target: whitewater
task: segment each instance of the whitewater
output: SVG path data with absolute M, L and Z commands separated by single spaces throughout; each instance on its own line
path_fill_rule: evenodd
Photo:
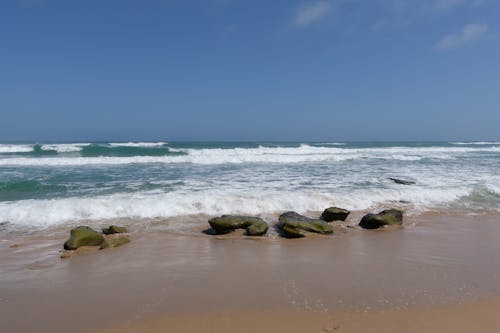
M 142 220 L 146 221 L 178 218 L 177 223 L 182 223 L 184 217 L 202 214 L 213 215 L 236 213 L 258 215 L 279 213 L 290 209 L 302 213 L 320 211 L 329 206 L 338 206 L 353 210 L 375 210 L 387 207 L 398 207 L 406 210 L 408 214 L 419 214 L 430 211 L 454 211 L 473 214 L 500 211 L 500 141 L 465 142 L 302 142 L 290 143 L 268 142 L 152 142 L 0 143 L 0 223 L 14 229 L 26 227 L 44 228 L 86 221 L 91 224 L 111 219 Z M 395 184 L 389 177 L 415 181 L 414 185 Z

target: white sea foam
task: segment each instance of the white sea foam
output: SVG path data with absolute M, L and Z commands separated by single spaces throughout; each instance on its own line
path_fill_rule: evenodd
M 500 145 L 500 142 L 495 142 L 497 141 L 492 142 L 484 141 L 478 142 L 472 141 L 474 142 L 450 142 L 450 144 L 459 145 Z
M 12 153 L 25 152 L 29 152 L 33 150 L 33 145 L 17 144 L 0 144 L 0 153 Z
M 350 148 L 328 147 L 316 147 L 308 145 L 302 145 L 298 147 L 275 147 L 239 148 L 224 149 L 220 148 L 204 149 L 177 149 L 176 151 L 188 153 L 187 155 L 175 156 L 148 156 L 114 157 L 42 157 L 32 158 L 28 157 L 8 158 L 0 158 L 0 165 L 62 166 L 73 165 L 121 164 L 142 163 L 188 163 L 199 164 L 280 163 L 298 163 L 302 162 L 341 161 L 360 159 L 380 159 L 410 161 L 415 161 L 423 159 L 455 159 L 471 152 L 477 152 L 500 153 L 500 147 L 400 147 L 378 148 Z
M 166 142 L 131 142 L 121 143 L 118 142 L 114 143 L 109 143 L 109 147 L 110 146 L 118 147 L 116 146 L 125 147 L 142 147 L 146 148 L 151 147 L 159 147 L 163 146 L 167 144 Z
M 374 208 L 380 209 L 385 204 L 394 207 L 399 200 L 410 201 L 415 212 L 426 208 L 453 202 L 470 193 L 471 189 L 464 187 L 441 189 L 431 189 L 414 186 L 382 189 L 357 190 L 344 193 L 308 192 L 230 190 L 226 191 L 216 190 L 209 190 L 202 192 L 181 193 L 177 192 L 163 193 L 141 192 L 84 198 L 67 198 L 47 200 L 28 200 L 8 202 L 0 202 L 0 222 L 8 221 L 16 225 L 24 225 L 44 227 L 82 220 L 98 220 L 120 218 L 162 218 L 200 214 L 216 215 L 225 214 L 265 214 L 293 210 L 303 213 L 309 211 L 320 211 L 326 207 L 333 205 L 355 210 Z
M 42 150 L 54 150 L 60 153 L 76 152 L 80 151 L 82 147 L 89 145 L 91 143 L 71 143 L 69 144 L 43 144 L 41 147 Z

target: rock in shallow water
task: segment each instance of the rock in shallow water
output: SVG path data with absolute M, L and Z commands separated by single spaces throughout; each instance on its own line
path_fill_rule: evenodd
M 335 207 L 332 207 L 325 209 L 321 216 L 321 219 L 327 222 L 338 221 L 345 221 L 347 217 L 350 213 L 350 211 L 341 208 Z
M 395 209 L 391 209 L 389 210 L 385 210 L 377 214 L 368 214 L 363 217 L 359 224 L 362 228 L 367 229 L 375 229 L 386 226 L 402 225 L 403 219 L 403 211 Z
M 246 229 L 247 235 L 254 236 L 258 236 L 266 234 L 268 229 L 268 225 L 265 221 L 260 218 L 251 216 L 227 215 L 222 215 L 221 217 L 211 218 L 208 222 L 216 234 L 225 234 L 233 231 L 237 229 Z
M 290 211 L 282 214 L 279 218 L 278 228 L 282 233 L 283 236 L 289 238 L 296 238 L 305 237 L 307 232 L 312 232 L 322 234 L 333 234 L 333 228 L 329 224 L 322 220 L 309 218 L 305 216 L 299 214 L 295 212 Z
M 128 233 L 128 232 L 127 228 L 119 226 L 113 225 L 111 225 L 107 228 L 102 228 L 102 233 L 106 235 L 114 234 L 119 233 Z
M 398 184 L 407 185 L 413 185 L 417 183 L 415 181 L 411 181 L 405 180 L 389 177 L 388 179 L 393 181 L 394 182 Z
M 69 250 L 75 250 L 83 246 L 100 246 L 105 240 L 103 236 L 93 229 L 87 226 L 80 226 L 75 228 L 70 231 L 70 237 L 64 244 L 64 249 Z

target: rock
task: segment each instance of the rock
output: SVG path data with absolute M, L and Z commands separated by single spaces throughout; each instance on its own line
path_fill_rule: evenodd
M 363 217 L 359 224 L 362 228 L 369 229 L 375 229 L 386 226 L 402 225 L 403 219 L 403 211 L 394 209 L 385 210 L 377 214 L 368 214 Z
M 338 221 L 345 221 L 347 217 L 350 213 L 350 211 L 340 208 L 335 207 L 332 207 L 325 209 L 321 216 L 321 219 L 327 222 Z
M 254 236 L 264 235 L 268 229 L 268 225 L 265 221 L 260 218 L 251 216 L 225 215 L 220 216 L 222 217 L 211 218 L 208 222 L 216 234 L 225 234 L 233 231 L 237 229 L 246 229 L 247 235 Z
M 299 214 L 295 212 L 290 211 L 280 215 L 279 220 L 278 227 L 284 237 L 291 238 L 297 238 L 306 236 L 306 232 L 311 232 L 323 234 L 333 234 L 333 228 L 329 224 L 322 220 L 309 218 L 305 216 Z
M 395 178 L 388 177 L 390 178 L 387 178 L 398 184 L 407 185 L 413 185 L 417 182 L 413 181 L 403 180 Z
M 127 228 L 119 226 L 113 225 L 111 225 L 107 228 L 102 228 L 102 233 L 106 235 L 114 234 L 119 233 L 128 233 L 128 232 Z
M 117 247 L 128 243 L 131 241 L 128 237 L 122 236 L 118 236 L 120 237 L 108 238 L 100 245 L 100 249 L 111 248 Z
M 79 227 L 72 229 L 70 233 L 70 237 L 64 244 L 64 249 L 69 250 L 74 250 L 82 246 L 100 246 L 105 240 L 103 236 L 93 229 L 89 227 L 85 226 L 79 226 Z

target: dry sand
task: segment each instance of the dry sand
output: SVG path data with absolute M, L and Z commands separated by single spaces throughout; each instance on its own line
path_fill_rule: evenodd
M 92 252 L 61 260 L 59 250 L 68 232 L 0 235 L 0 326 L 4 332 L 91 332 L 100 330 L 126 332 L 301 332 L 341 331 L 428 332 L 500 332 L 500 301 L 496 298 L 500 293 L 500 218 L 494 215 L 475 216 L 427 214 L 406 221 L 406 228 L 390 231 L 372 231 L 349 229 L 332 236 L 319 236 L 295 240 L 269 237 L 259 238 L 246 238 L 237 234 L 221 237 L 206 235 L 200 232 L 182 235 L 165 232 L 136 232 L 131 243 L 120 248 Z

